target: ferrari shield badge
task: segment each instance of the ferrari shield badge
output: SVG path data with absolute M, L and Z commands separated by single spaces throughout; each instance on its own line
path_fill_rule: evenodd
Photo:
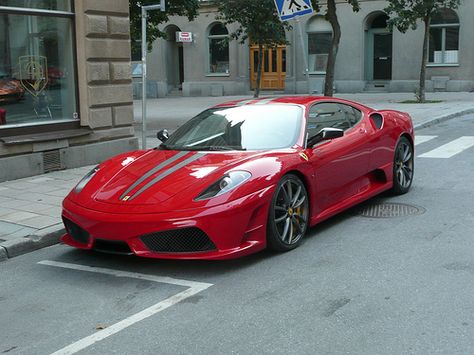
M 48 82 L 47 63 L 47 58 L 43 56 L 23 56 L 19 57 L 19 67 L 20 81 L 22 86 L 32 95 L 36 97 L 46 88 Z
M 309 159 L 307 155 L 305 153 L 301 152 L 299 154 L 304 160 L 308 161 Z

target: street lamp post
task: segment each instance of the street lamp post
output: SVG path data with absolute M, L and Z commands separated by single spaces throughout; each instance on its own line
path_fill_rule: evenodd
M 142 31 L 142 149 L 145 150 L 146 148 L 146 111 L 147 87 L 146 83 L 147 79 L 147 66 L 146 62 L 147 52 L 147 11 L 158 10 L 165 11 L 165 0 L 160 0 L 160 4 L 150 5 L 141 5 Z

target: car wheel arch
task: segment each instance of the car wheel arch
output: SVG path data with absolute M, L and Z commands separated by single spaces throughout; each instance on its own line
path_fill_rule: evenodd
M 280 179 L 287 175 L 294 175 L 300 179 L 303 183 L 307 193 L 309 202 L 308 206 L 309 212 L 309 216 L 311 216 L 312 207 L 311 203 L 313 195 L 313 192 L 311 188 L 312 185 L 311 185 L 309 180 L 305 174 L 298 170 L 291 170 L 287 171 L 282 175 Z

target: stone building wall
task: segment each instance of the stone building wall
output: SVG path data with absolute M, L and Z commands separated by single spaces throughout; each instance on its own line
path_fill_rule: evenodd
M 38 126 L 4 129 L 0 133 L 0 181 L 9 180 L 43 173 L 49 171 L 95 164 L 121 152 L 132 150 L 138 148 L 138 140 L 134 136 L 132 86 L 130 57 L 129 0 L 74 0 L 75 46 L 77 78 L 77 108 L 79 121 Z M 50 165 L 52 155 L 56 165 Z

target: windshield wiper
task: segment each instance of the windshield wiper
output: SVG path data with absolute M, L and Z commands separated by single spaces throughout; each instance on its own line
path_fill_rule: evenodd
M 182 150 L 199 151 L 231 151 L 236 150 L 241 151 L 245 151 L 246 149 L 241 147 L 233 146 L 194 146 L 190 147 L 182 147 L 181 151 Z
M 161 143 L 157 148 L 157 149 L 166 150 L 172 150 L 172 148 L 164 143 Z
M 245 151 L 246 149 L 241 147 L 235 146 L 208 146 L 204 148 L 204 150 L 217 151 L 233 151 L 231 150 Z

